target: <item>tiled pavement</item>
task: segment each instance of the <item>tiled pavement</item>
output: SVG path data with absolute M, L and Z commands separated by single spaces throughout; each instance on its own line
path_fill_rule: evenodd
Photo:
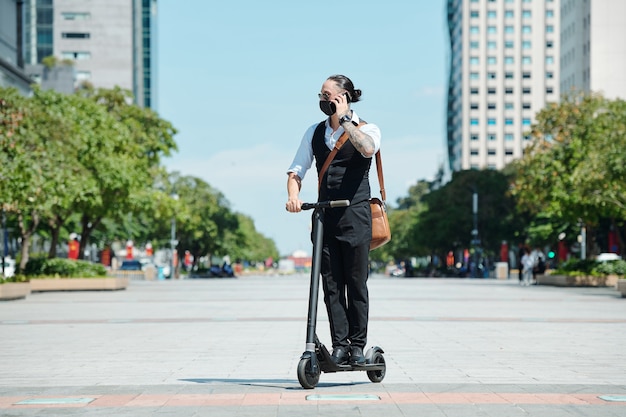
M 227 279 L 132 282 L 126 291 L 35 293 L 23 300 L 0 303 L 0 416 L 364 416 L 547 416 L 626 416 L 626 301 L 612 288 L 561 288 L 540 286 L 520 287 L 515 280 L 404 279 L 373 276 L 370 280 L 370 344 L 383 347 L 388 371 L 382 384 L 372 384 L 363 372 L 322 374 L 316 390 L 301 389 L 295 371 L 305 342 L 308 279 L 307 275 Z M 324 343 L 329 339 L 325 310 L 321 304 L 317 332 Z

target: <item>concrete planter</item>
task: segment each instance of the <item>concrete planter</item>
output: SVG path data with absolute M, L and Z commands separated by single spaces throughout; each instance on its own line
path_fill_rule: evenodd
M 30 288 L 32 292 L 59 291 L 86 291 L 109 290 L 119 290 L 127 288 L 129 282 L 129 278 L 107 277 L 99 278 L 35 278 L 30 280 Z
M 626 279 L 618 279 L 617 282 L 616 287 L 617 291 L 621 293 L 622 298 L 626 298 Z
M 613 287 L 617 285 L 618 277 L 614 275 L 600 277 L 592 276 L 576 276 L 554 275 L 537 275 L 537 285 L 567 286 L 594 287 Z
M 13 300 L 25 298 L 31 291 L 30 282 L 9 283 L 0 284 L 0 300 L 4 301 L 7 300 Z

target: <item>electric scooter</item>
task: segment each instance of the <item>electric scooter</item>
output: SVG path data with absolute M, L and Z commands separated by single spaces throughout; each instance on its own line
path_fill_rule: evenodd
M 363 365 L 344 364 L 340 365 L 333 362 L 331 355 L 327 349 L 319 340 L 316 334 L 316 326 L 323 239 L 323 220 L 325 208 L 346 207 L 350 205 L 350 200 L 340 200 L 312 203 L 302 203 L 302 210 L 314 210 L 313 217 L 313 248 L 307 330 L 305 350 L 300 359 L 297 369 L 298 381 L 304 389 L 313 389 L 318 384 L 321 372 L 330 373 L 350 371 L 365 371 L 371 382 L 378 383 L 383 380 L 386 372 L 386 366 L 383 351 L 380 347 L 375 346 L 368 349 L 365 355 L 366 361 Z

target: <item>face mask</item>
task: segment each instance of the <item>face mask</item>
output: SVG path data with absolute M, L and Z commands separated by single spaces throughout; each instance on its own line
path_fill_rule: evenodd
M 335 103 L 330 101 L 320 100 L 319 105 L 322 112 L 328 116 L 329 116 L 333 115 L 336 111 L 336 105 Z

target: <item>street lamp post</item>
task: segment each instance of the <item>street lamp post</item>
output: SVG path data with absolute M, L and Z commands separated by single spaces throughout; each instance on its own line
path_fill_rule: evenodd
M 480 256 L 480 241 L 478 229 L 478 194 L 476 188 L 472 186 L 472 205 L 473 223 L 472 238 L 471 243 L 473 247 L 474 251 L 473 250 L 474 266 L 471 272 L 472 277 L 477 278 L 478 276 Z

